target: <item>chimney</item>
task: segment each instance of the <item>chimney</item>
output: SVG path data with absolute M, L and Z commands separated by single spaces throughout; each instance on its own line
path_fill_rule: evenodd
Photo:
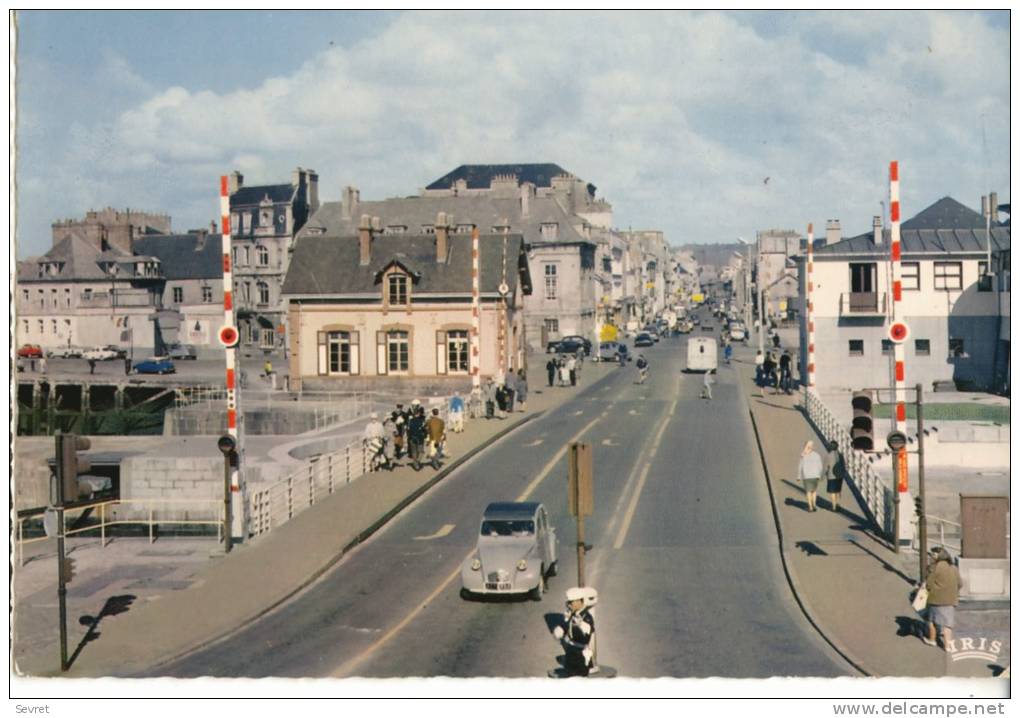
M 883 232 L 882 220 L 881 216 L 873 216 L 873 243 L 877 246 L 882 246 L 884 241 Z
M 826 246 L 830 245 L 840 241 L 841 239 L 841 231 L 839 219 L 833 219 L 831 220 L 827 220 L 826 227 Z
M 359 258 L 361 267 L 370 264 L 371 254 L 371 246 L 373 235 L 373 218 L 366 214 L 361 216 L 359 226 Z
M 214 235 L 218 233 L 217 230 L 217 224 L 215 220 L 210 221 L 210 234 Z
M 435 224 L 436 258 L 437 263 L 444 264 L 447 262 L 448 254 L 448 245 L 449 223 L 445 212 L 439 212 L 436 217 Z
M 529 217 L 530 209 L 530 200 L 534 186 L 534 185 L 528 182 L 522 182 L 520 186 L 521 217 L 525 218 Z
M 345 220 L 352 220 L 356 215 L 360 198 L 360 193 L 358 189 L 352 186 L 346 186 L 343 191 L 342 202 L 342 215 Z
M 229 194 L 235 194 L 243 185 L 243 175 L 238 171 L 234 171 L 229 175 L 228 186 Z
M 993 191 L 990 195 L 990 201 L 991 223 L 993 226 L 998 224 L 998 208 L 997 193 Z
M 309 216 L 319 208 L 318 181 L 318 175 L 314 170 L 310 169 L 306 171 L 308 187 L 307 192 L 307 201 L 309 209 Z

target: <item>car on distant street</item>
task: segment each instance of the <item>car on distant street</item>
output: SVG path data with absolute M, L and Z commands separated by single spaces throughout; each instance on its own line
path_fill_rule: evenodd
M 81 357 L 87 360 L 100 361 L 112 360 L 118 358 L 118 352 L 112 349 L 100 347 L 84 351 Z
M 617 354 L 620 343 L 613 341 L 600 343 L 598 351 L 592 358 L 593 361 L 617 361 Z
M 101 348 L 115 353 L 115 359 L 123 359 L 127 358 L 128 351 L 122 347 L 113 345 L 106 345 Z
M 581 344 L 586 356 L 590 355 L 592 351 L 592 345 L 591 341 L 579 335 L 569 335 L 562 338 L 560 342 L 576 342 Z
M 86 350 L 82 347 L 74 346 L 68 346 L 56 347 L 48 351 L 48 356 L 52 358 L 81 358 L 83 354 Z
M 649 324 L 644 327 L 643 332 L 648 335 L 652 338 L 654 342 L 658 342 L 660 338 L 660 334 L 657 327 L 653 324 Z
M 168 347 L 167 356 L 172 359 L 177 360 L 197 360 L 197 349 L 192 345 L 175 344 Z
M 547 353 L 569 354 L 573 355 L 586 354 L 583 342 L 570 338 L 561 340 L 553 345 L 551 343 L 547 349 Z
M 173 361 L 167 357 L 152 357 L 135 364 L 133 368 L 136 373 L 141 374 L 166 374 L 175 373 L 176 370 Z
M 536 502 L 495 502 L 489 504 L 483 513 L 475 551 L 466 559 L 461 570 L 462 587 L 461 596 L 466 599 L 476 595 L 526 595 L 535 600 L 540 600 L 546 589 L 546 579 L 555 575 L 557 566 L 556 531 L 550 526 L 545 506 Z
M 695 326 L 697 326 L 701 324 L 700 316 L 696 315 L 692 318 L 691 323 Z
M 743 325 L 738 322 L 731 322 L 729 326 L 728 331 L 730 338 L 735 341 L 743 341 L 746 337 L 746 331 Z
M 43 357 L 43 351 L 39 345 L 31 344 L 24 344 L 17 351 L 17 356 L 21 358 L 39 358 Z
M 654 346 L 655 342 L 651 335 L 643 331 L 642 333 L 638 334 L 634 341 L 634 347 L 647 347 Z

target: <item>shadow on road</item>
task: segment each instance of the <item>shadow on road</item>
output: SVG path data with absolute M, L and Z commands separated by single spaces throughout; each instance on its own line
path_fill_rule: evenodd
M 809 556 L 825 556 L 829 555 L 828 553 L 812 541 L 798 541 L 794 545 Z
M 104 617 L 115 616 L 127 612 L 136 598 L 134 595 L 121 595 L 109 597 L 100 612 L 96 616 L 82 615 L 78 620 L 80 625 L 90 627 L 68 660 L 68 667 L 73 664 L 88 643 L 97 639 L 102 635 L 96 630 Z

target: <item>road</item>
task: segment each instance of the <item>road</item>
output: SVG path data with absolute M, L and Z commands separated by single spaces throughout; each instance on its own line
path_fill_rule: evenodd
M 721 367 L 713 401 L 698 399 L 703 375 L 683 373 L 685 338 L 668 338 L 644 352 L 652 365 L 648 383 L 639 386 L 631 364 L 545 416 L 522 427 L 460 468 L 293 600 L 226 639 L 158 670 L 154 675 L 282 677 L 545 676 L 561 652 L 549 629 L 563 608 L 563 591 L 575 583 L 574 526 L 566 507 L 566 444 L 574 439 L 590 442 L 594 449 L 596 511 L 586 522 L 587 540 L 595 545 L 588 555 L 588 582 L 601 592 L 596 614 L 600 661 L 631 677 L 698 677 L 839 676 L 853 673 L 803 619 L 782 573 L 775 527 L 745 402 L 732 368 Z M 559 536 L 560 569 L 543 601 L 466 601 L 460 597 L 459 566 L 474 548 L 480 513 L 489 501 L 526 499 L 544 502 Z

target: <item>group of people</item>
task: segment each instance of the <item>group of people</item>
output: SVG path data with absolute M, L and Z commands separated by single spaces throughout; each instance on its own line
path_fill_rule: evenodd
M 766 352 L 758 351 L 755 358 L 756 371 L 755 382 L 760 388 L 773 387 L 776 393 L 782 392 L 786 394 L 791 394 L 793 390 L 793 380 L 794 358 L 790 349 L 786 349 L 780 353 L 776 350 Z
M 521 369 L 517 372 L 509 368 L 500 382 L 496 380 L 500 377 L 489 377 L 481 388 L 481 396 L 476 398 L 482 402 L 484 411 L 484 418 L 489 419 L 496 418 L 505 419 L 508 414 L 514 412 L 516 406 L 518 411 L 525 411 L 528 392 L 528 384 L 525 370 Z
M 829 441 L 826 447 L 826 454 L 824 459 L 814 450 L 814 441 L 807 441 L 802 450 L 798 471 L 798 479 L 803 482 L 809 512 L 817 511 L 817 495 L 819 483 L 823 477 L 826 481 L 826 490 L 829 496 L 831 510 L 838 513 L 843 481 L 843 473 L 840 467 L 841 455 L 836 441 Z
M 395 409 L 381 421 L 378 413 L 372 413 L 363 437 L 370 454 L 370 468 L 374 471 L 385 468 L 390 471 L 397 466 L 397 460 L 405 456 L 416 471 L 420 469 L 423 462 L 430 463 L 435 470 L 441 468 L 440 460 L 444 455 L 446 436 L 446 427 L 438 408 L 433 408 L 429 416 L 419 400 L 415 399 L 405 411 L 403 403 L 398 403 Z M 463 415 L 463 403 L 461 403 L 460 419 Z
M 580 379 L 581 370 L 583 363 L 583 356 L 577 356 L 572 355 L 559 355 L 550 357 L 546 365 L 548 386 L 552 387 L 558 382 L 558 386 L 575 386 Z

